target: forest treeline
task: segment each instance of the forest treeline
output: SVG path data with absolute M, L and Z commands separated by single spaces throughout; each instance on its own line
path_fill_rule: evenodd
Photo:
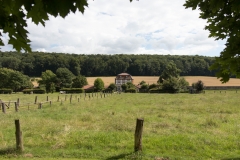
M 168 55 L 141 55 L 123 54 L 111 55 L 97 54 L 93 55 L 75 54 L 53 53 L 36 52 L 30 53 L 6 52 L 0 52 L 0 67 L 3 67 L 19 71 L 26 75 L 33 77 L 38 77 L 47 70 L 50 70 L 55 73 L 58 68 L 66 68 L 70 70 L 74 75 L 83 75 L 88 77 L 91 76 L 93 77 L 98 76 L 115 76 L 120 73 L 126 72 L 134 76 L 158 76 L 162 73 L 166 66 L 172 60 L 181 71 L 180 76 L 215 76 L 215 71 L 210 71 L 209 68 L 214 62 L 215 58 L 211 57 L 201 56 L 190 56 Z

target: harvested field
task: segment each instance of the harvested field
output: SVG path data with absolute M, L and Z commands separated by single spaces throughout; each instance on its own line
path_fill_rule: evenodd
M 235 78 L 231 78 L 229 82 L 222 84 L 220 80 L 221 79 L 218 79 L 215 77 L 198 76 L 197 76 L 186 76 L 185 79 L 189 82 L 190 86 L 192 83 L 199 81 L 197 80 L 202 80 L 204 82 L 205 86 L 240 86 L 240 79 Z
M 197 80 L 201 80 L 204 82 L 205 86 L 240 86 L 240 79 L 232 78 L 231 77 L 230 81 L 224 84 L 222 84 L 220 80 L 215 77 L 197 76 L 186 76 L 185 79 L 189 82 L 190 86 L 192 83 L 199 81 Z M 134 84 L 139 84 L 143 79 L 146 83 L 153 84 L 151 83 L 156 83 L 159 77 L 160 76 L 132 76 L 134 80 Z M 104 82 L 107 87 L 110 83 L 114 83 L 115 81 L 115 76 L 111 77 L 101 77 Z M 94 80 L 98 77 L 87 77 L 88 82 L 91 86 L 92 85 L 94 84 Z
M 199 81 L 197 80 L 201 80 L 203 81 L 205 86 L 240 86 L 240 79 L 235 78 L 231 78 L 230 81 L 224 84 L 222 84 L 220 80 L 215 77 L 197 76 L 185 76 L 185 79 L 189 82 L 190 86 L 192 83 Z M 156 83 L 159 77 L 160 76 L 132 76 L 134 80 L 134 84 L 138 85 L 141 81 L 145 80 L 144 81 L 149 84 Z M 87 82 L 88 80 L 89 85 L 93 85 L 96 78 L 100 78 L 104 81 L 105 85 L 106 86 L 107 86 L 111 83 L 115 83 L 115 76 L 110 76 L 112 77 L 87 77 Z M 38 85 L 37 81 L 34 81 L 32 82 L 35 87 L 39 86 Z

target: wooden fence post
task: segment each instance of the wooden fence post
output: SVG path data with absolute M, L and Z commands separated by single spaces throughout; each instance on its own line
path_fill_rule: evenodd
M 17 102 L 14 102 L 15 106 L 15 111 L 18 112 L 18 107 Z
M 10 100 L 8 103 L 8 106 L 7 106 L 9 110 L 11 102 Z
M 15 120 L 15 124 L 16 130 L 15 135 L 16 133 L 16 147 L 17 151 L 23 152 L 22 151 L 24 150 L 23 143 L 22 132 L 20 128 L 20 124 L 19 120 Z
M 59 101 L 59 95 L 57 101 L 58 103 Z
M 52 101 L 50 101 L 50 108 L 52 104 Z
M 143 125 L 144 119 L 140 119 L 138 118 L 136 122 L 135 138 L 135 143 L 134 150 L 135 152 L 140 151 L 142 151 L 142 137 Z
M 34 104 L 38 103 L 37 102 L 37 98 L 39 97 L 35 96 L 35 103 Z
M 49 101 L 49 97 L 47 95 L 46 101 Z
M 72 101 L 72 93 L 70 96 L 70 104 Z
M 18 108 L 20 104 L 20 99 L 18 97 L 17 102 Z
M 2 112 L 5 113 L 6 113 L 6 108 L 4 103 L 2 101 Z
M 67 98 L 67 95 L 65 95 L 65 102 Z
M 42 103 L 39 103 L 39 105 L 38 109 L 42 109 Z

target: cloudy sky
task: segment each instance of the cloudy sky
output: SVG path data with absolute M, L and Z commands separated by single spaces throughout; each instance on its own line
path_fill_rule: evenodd
M 157 0 L 149 2 L 149 0 L 141 0 L 130 3 L 129 0 L 90 0 L 88 9 L 87 7 L 84 14 L 79 13 L 68 15 L 65 19 L 58 17 L 57 18 L 51 17 L 46 23 L 45 27 L 33 24 L 29 19 L 28 24 L 29 37 L 31 41 L 32 51 L 56 52 L 82 54 L 146 54 L 195 55 L 218 56 L 224 47 L 225 41 L 216 41 L 212 38 L 208 38 L 209 32 L 203 29 L 207 22 L 199 18 L 199 11 L 183 8 L 184 0 Z M 1 51 L 8 51 L 12 50 L 12 46 L 1 47 Z M 6 35 L 4 35 L 4 42 L 7 43 Z

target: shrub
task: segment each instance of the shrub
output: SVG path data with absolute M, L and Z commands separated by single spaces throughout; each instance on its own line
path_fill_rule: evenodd
M 11 89 L 0 89 L 0 94 L 11 94 L 13 90 Z
M 132 88 L 125 90 L 125 93 L 136 93 L 137 92 L 135 88 Z
M 110 91 L 116 90 L 116 85 L 113 83 L 112 83 L 108 86 L 108 90 L 112 90 Z M 105 90 L 106 90 L 106 89 L 105 88 Z
M 30 93 L 39 94 L 45 94 L 46 93 L 45 89 L 24 89 L 22 92 L 25 94 L 32 94 Z
M 167 91 L 165 90 L 153 88 L 154 89 L 150 89 L 149 92 L 150 93 L 167 93 Z
M 127 85 L 126 84 L 122 84 L 121 87 L 124 92 L 127 88 Z
M 89 89 L 84 91 L 86 93 L 92 93 L 96 91 L 93 89 Z
M 157 88 L 157 84 L 151 84 L 150 86 L 149 84 L 149 89 Z
M 163 81 L 163 84 L 162 89 L 166 91 L 168 93 L 175 93 L 179 92 L 180 87 L 179 84 L 178 80 L 180 79 L 174 77 L 170 77 L 169 79 Z
M 80 88 L 62 88 L 64 89 L 60 89 L 60 91 L 65 91 L 67 93 L 84 93 L 84 89 Z
M 204 89 L 204 83 L 200 80 L 198 80 L 198 82 L 192 84 L 192 86 L 195 90 L 196 88 L 196 90 L 198 93 L 203 91 Z
M 142 84 L 141 87 L 142 90 L 146 90 L 150 87 L 146 84 Z

